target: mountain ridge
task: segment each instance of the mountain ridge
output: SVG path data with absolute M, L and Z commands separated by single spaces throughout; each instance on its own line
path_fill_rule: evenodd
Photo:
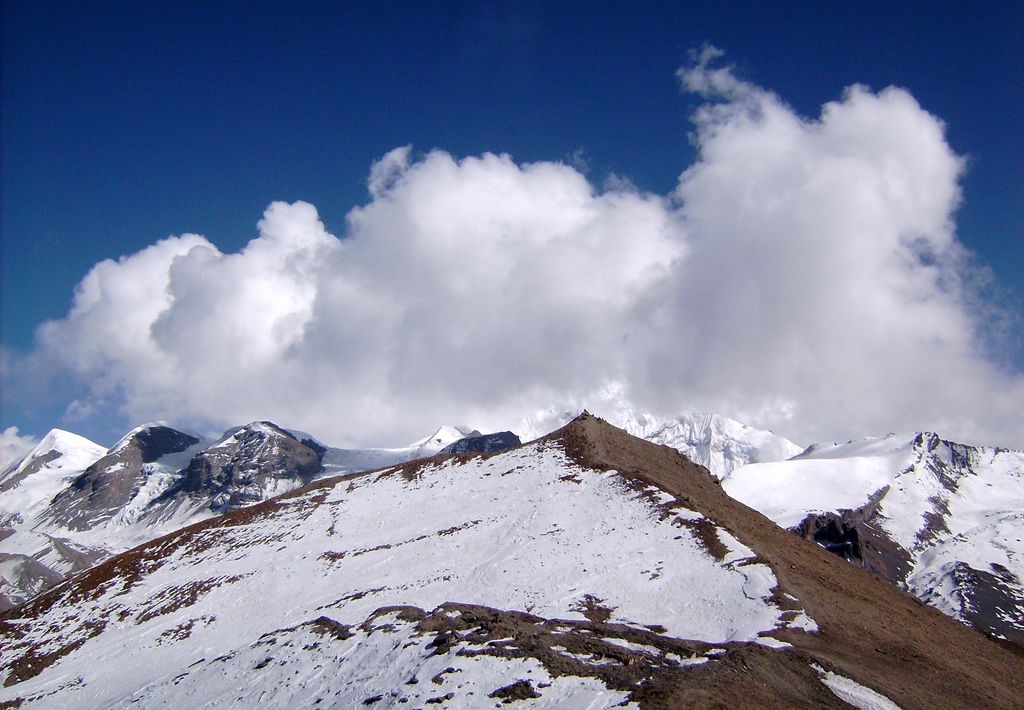
M 649 708 L 745 700 L 775 707 L 794 703 L 841 706 L 830 681 L 861 694 L 877 693 L 905 707 L 979 703 L 1012 708 L 1024 693 L 1022 660 L 919 601 L 776 526 L 759 513 L 728 497 L 710 473 L 670 447 L 643 442 L 587 414 L 560 431 L 505 453 L 447 456 L 377 471 L 323 479 L 272 500 L 207 520 L 114 557 L 0 618 L 0 667 L 11 668 L 2 700 L 32 702 L 55 689 L 75 697 L 101 673 L 76 661 L 79 648 L 116 654 L 131 633 L 167 640 L 139 646 L 136 652 L 166 658 L 192 634 L 225 650 L 221 660 L 198 659 L 174 681 L 156 679 L 118 701 L 196 698 L 219 687 L 220 697 L 256 699 L 255 690 L 320 694 L 331 688 L 349 698 L 391 704 L 405 698 L 464 700 L 467 692 L 537 693 L 549 698 L 605 698 L 605 704 L 628 700 Z M 228 620 L 206 617 L 241 613 L 213 605 L 220 587 L 233 598 L 249 589 L 274 590 L 253 578 L 252 556 L 280 545 L 323 551 L 315 564 L 327 576 L 375 568 L 373 561 L 401 553 L 422 561 L 417 545 L 457 545 L 482 529 L 462 496 L 448 512 L 459 525 L 418 542 L 415 536 L 397 544 L 355 524 L 345 501 L 376 491 L 440 502 L 443 492 L 490 486 L 497 500 L 513 502 L 512 491 L 532 491 L 543 480 L 567 502 L 607 489 L 616 509 L 642 511 L 643 532 L 672 531 L 705 572 L 744 582 L 743 589 L 762 578 L 762 602 L 744 601 L 770 628 L 722 640 L 711 625 L 709 643 L 615 619 L 636 619 L 644 595 L 581 596 L 580 621 L 547 612 L 550 600 L 531 610 L 474 605 L 414 591 L 361 589 L 320 609 L 282 617 L 260 639 L 234 647 L 221 636 Z M 364 681 L 348 691 L 346 653 L 355 653 L 373 668 L 454 670 L 423 687 L 403 684 L 409 676 Z M 715 617 L 652 606 L 666 629 L 697 629 Z M 651 593 L 678 592 L 688 587 L 663 587 L 662 576 L 688 573 L 665 556 L 664 569 L 636 578 Z M 318 675 L 330 667 L 329 681 L 291 680 L 279 666 L 304 659 Z M 58 688 L 44 665 L 69 664 L 61 675 L 85 673 L 78 685 Z M 625 522 L 614 533 L 621 544 L 648 544 Z M 393 642 L 415 644 L 407 654 L 373 656 Z M 330 536 L 336 524 L 356 536 L 343 551 L 327 554 L 348 539 Z M 450 584 L 424 568 L 426 589 L 446 590 Z M 527 540 L 554 552 L 541 526 L 530 523 L 536 534 Z M 45 630 L 62 617 L 70 620 L 59 640 Z M 439 507 L 420 519 L 442 526 Z M 176 587 L 157 580 L 178 568 Z M 90 626 L 105 618 L 119 619 L 117 628 Z M 398 607 L 374 605 L 399 598 L 415 603 Z M 554 581 L 541 576 L 529 583 L 546 590 Z M 322 527 L 325 536 L 317 549 L 310 531 Z M 448 573 L 469 581 L 471 570 L 451 568 Z M 558 503 L 556 522 L 575 510 Z M 232 546 L 245 541 L 247 557 L 237 557 Z M 601 564 L 590 552 L 574 563 Z M 283 566 L 308 564 L 286 554 Z M 392 518 L 409 524 L 411 509 Z M 487 586 L 461 587 L 491 595 Z M 181 586 L 186 569 L 195 581 Z M 615 555 L 614 565 L 632 559 Z

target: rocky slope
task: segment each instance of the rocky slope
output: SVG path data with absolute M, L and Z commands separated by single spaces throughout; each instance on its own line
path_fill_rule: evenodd
M 60 527 L 75 531 L 89 530 L 122 514 L 131 507 L 140 508 L 149 501 L 134 501 L 141 494 L 146 497 L 145 489 L 153 484 L 148 480 L 175 467 L 163 460 L 189 450 L 201 442 L 198 438 L 163 425 L 147 425 L 132 430 L 98 460 L 91 465 L 66 488 L 56 495 L 50 504 L 44 519 Z
M 662 707 L 730 705 L 847 707 L 1016 706 L 1024 695 L 1024 661 L 912 597 L 784 530 L 724 493 L 713 477 L 671 448 L 636 439 L 589 415 L 544 439 L 494 455 L 447 457 L 366 473 L 323 479 L 276 499 L 203 521 L 108 560 L 0 618 L 0 702 L 28 707 L 58 704 L 88 707 L 302 704 L 344 707 L 481 706 L 519 700 L 539 707 Z
M 996 637 L 1024 644 L 1024 453 L 955 443 L 929 433 L 814 446 L 790 461 L 753 465 L 735 470 L 723 483 L 727 492 L 776 521 L 910 592 L 948 614 Z

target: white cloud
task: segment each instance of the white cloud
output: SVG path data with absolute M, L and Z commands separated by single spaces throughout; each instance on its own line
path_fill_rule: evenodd
M 1024 377 L 1001 371 L 985 357 L 984 325 L 968 282 L 971 264 L 952 227 L 964 162 L 946 144 L 942 124 L 901 89 L 850 88 L 815 119 L 801 117 L 774 95 L 714 66 L 718 51 L 708 47 L 680 72 L 681 83 L 707 100 L 694 117 L 699 156 L 669 197 L 642 193 L 623 180 L 609 180 L 599 189 L 573 167 L 560 163 L 518 164 L 504 154 L 456 159 L 442 150 L 415 157 L 409 147 L 395 149 L 370 168 L 370 203 L 350 211 L 341 240 L 327 232 L 312 205 L 273 203 L 259 225 L 259 235 L 238 254 L 222 254 L 202 236 L 168 238 L 135 255 L 98 264 L 82 282 L 68 317 L 42 326 L 33 359 L 60 363 L 90 387 L 91 397 L 75 407 L 117 400 L 129 420 L 160 418 L 227 426 L 263 416 L 317 433 L 332 443 L 400 443 L 445 420 L 495 428 L 555 402 L 586 402 L 612 385 L 640 406 L 665 413 L 688 408 L 718 411 L 802 440 L 929 427 L 956 436 L 1024 446 L 1024 426 L 1016 413 L 1024 397 Z
M 922 109 L 908 92 L 893 87 L 876 94 L 860 86 L 849 87 L 841 101 L 826 103 L 818 120 L 802 119 L 770 92 L 721 76 L 700 62 L 680 76 L 688 85 L 721 89 L 723 103 L 708 104 L 696 116 L 700 160 L 683 174 L 675 197 L 685 217 L 692 253 L 662 293 L 657 329 L 644 347 L 647 395 L 670 407 L 664 381 L 672 382 L 698 405 L 717 408 L 796 432 L 804 439 L 870 431 L 931 427 L 963 435 L 1024 443 L 1024 431 L 1015 412 L 1024 400 L 1024 378 L 1001 372 L 985 359 L 982 326 L 966 281 L 970 268 L 969 256 L 955 238 L 952 215 L 958 204 L 963 161 L 945 142 L 942 123 Z
M 9 466 L 31 450 L 38 442 L 34 437 L 19 435 L 18 427 L 11 426 L 0 432 L 0 474 Z

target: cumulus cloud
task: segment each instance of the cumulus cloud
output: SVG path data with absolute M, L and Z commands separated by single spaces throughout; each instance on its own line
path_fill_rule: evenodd
M 7 467 L 18 460 L 32 449 L 38 442 L 35 438 L 19 434 L 19 429 L 15 426 L 11 426 L 0 432 L 0 474 L 4 471 Z
M 674 392 L 662 390 L 661 382 L 673 382 L 700 406 L 722 407 L 742 418 L 781 423 L 789 419 L 806 439 L 862 431 L 933 427 L 966 435 L 1024 442 L 1016 411 L 1024 400 L 1024 378 L 1000 371 L 985 358 L 984 323 L 971 291 L 971 259 L 955 236 L 952 216 L 960 201 L 958 184 L 965 163 L 945 142 L 942 122 L 924 111 L 907 91 L 890 87 L 876 94 L 861 85 L 848 88 L 841 100 L 827 103 L 814 121 L 798 116 L 775 95 L 707 65 L 714 56 L 705 52 L 694 66 L 680 72 L 681 82 L 711 99 L 695 116 L 699 161 L 682 174 L 675 197 L 684 215 L 692 254 L 659 296 L 657 324 L 645 350 L 646 395 L 669 407 Z
M 116 405 L 127 421 L 156 418 L 224 426 L 264 417 L 314 432 L 335 444 L 401 443 L 446 420 L 485 428 L 508 426 L 539 408 L 589 402 L 611 391 L 656 414 L 703 408 L 769 427 L 800 441 L 931 427 L 955 436 L 1024 446 L 1024 427 L 1016 413 L 1024 396 L 1024 376 L 1002 371 L 986 358 L 985 324 L 971 286 L 971 257 L 957 240 L 953 223 L 964 162 L 945 142 L 943 125 L 903 90 L 852 87 L 813 118 L 799 116 L 775 94 L 740 79 L 707 47 L 679 75 L 682 86 L 706 99 L 693 118 L 698 156 L 669 196 L 645 193 L 618 179 L 596 186 L 570 164 L 549 162 L 519 164 L 505 154 L 458 158 L 440 150 L 416 156 L 410 147 L 397 148 L 370 167 L 368 204 L 351 210 L 340 236 L 330 235 L 309 203 L 271 204 L 255 238 L 237 254 L 225 254 L 197 234 L 165 239 L 134 255 L 98 264 L 79 285 L 68 317 L 42 325 L 32 359 L 57 364 L 89 389 L 71 405 L 76 413 Z

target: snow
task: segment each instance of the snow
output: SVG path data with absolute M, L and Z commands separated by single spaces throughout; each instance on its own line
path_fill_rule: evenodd
M 618 638 L 605 638 L 604 642 L 624 648 L 631 651 L 643 653 L 654 656 L 660 656 L 662 652 L 656 647 L 646 644 L 642 644 Z
M 321 477 L 365 471 L 392 466 L 421 458 L 427 458 L 436 454 L 450 444 L 472 434 L 474 430 L 468 427 L 447 425 L 439 427 L 432 435 L 423 438 L 405 447 L 356 449 L 328 448 L 322 459 L 324 472 Z
M 755 642 L 766 647 L 774 649 L 780 649 L 792 647 L 792 644 L 775 638 L 770 636 L 764 635 L 755 639 Z
M 141 425 L 134 428 L 128 432 L 111 447 L 108 452 L 110 454 L 115 454 L 130 444 L 135 436 L 144 432 L 153 427 L 162 425 L 162 423 L 151 423 Z
M 867 503 L 870 496 L 892 483 L 897 474 L 913 461 L 913 448 L 911 438 L 887 437 L 842 445 L 814 447 L 796 458 L 786 461 L 752 464 L 738 468 L 723 480 L 723 489 L 734 498 L 758 510 L 778 524 L 787 528 L 797 526 L 808 514 L 858 508 Z
M 822 681 L 832 693 L 845 702 L 859 710 L 900 710 L 899 706 L 894 703 L 885 696 L 850 679 L 833 672 L 827 672 L 815 663 L 811 665 L 822 677 Z
M 675 654 L 669 653 L 664 657 L 668 660 L 683 666 L 700 665 L 707 663 L 710 659 L 706 656 L 699 656 L 695 654 L 687 658 L 683 658 Z
M 431 456 L 439 452 L 447 446 L 461 439 L 471 435 L 475 430 L 466 426 L 443 425 L 431 435 L 414 443 L 406 448 L 415 450 L 416 454 L 415 458 Z
M 350 638 L 340 639 L 302 627 L 276 634 L 272 638 L 211 661 L 204 660 L 173 679 L 161 681 L 115 700 L 113 708 L 145 707 L 158 708 L 229 706 L 311 707 L 323 701 L 327 707 L 356 708 L 368 703 L 374 707 L 423 707 L 433 699 L 446 698 L 443 707 L 464 708 L 491 706 L 502 701 L 487 698 L 492 692 L 511 683 L 510 678 L 527 679 L 542 697 L 520 700 L 516 707 L 609 708 L 625 701 L 627 692 L 609 690 L 599 680 L 566 676 L 552 677 L 537 660 L 460 654 L 461 650 L 475 650 L 472 645 L 462 641 L 443 654 L 434 654 L 410 623 L 393 614 L 378 617 L 369 629 L 355 628 Z
M 109 450 L 77 435 L 59 430 L 52 430 L 20 464 L 13 475 L 25 470 L 39 457 L 56 450 L 60 455 L 0 494 L 0 520 L 15 532 L 0 541 L 0 554 L 31 557 L 49 569 L 48 579 L 73 572 L 95 563 L 100 558 L 124 550 L 182 526 L 186 521 L 180 518 L 158 525 L 135 524 L 146 506 L 175 480 L 175 474 L 203 444 L 198 444 L 184 452 L 169 455 L 143 466 L 144 481 L 131 500 L 112 520 L 100 521 L 96 530 L 68 531 L 46 517 L 52 500 L 98 460 L 121 449 L 131 438 L 152 425 L 144 425 L 131 431 Z M 39 590 L 29 579 L 20 585 L 9 575 L 0 575 L 10 586 L 3 585 L 3 593 L 21 602 Z M 117 461 L 107 470 L 116 471 L 125 464 Z
M 23 478 L 0 495 L 0 521 L 14 517 L 22 522 L 9 526 L 19 530 L 27 530 L 33 527 L 52 499 L 83 471 L 107 453 L 106 449 L 84 438 L 66 431 L 54 429 L 49 432 L 32 451 L 26 455 L 6 480 L 10 480 L 27 470 L 34 461 L 52 452 L 61 454 L 44 464 L 39 469 Z M 10 537 L 0 542 L 0 552 L 20 552 Z
M 186 467 L 191 458 L 203 449 L 203 443 L 201 442 L 183 451 L 167 455 L 142 466 L 143 481 L 133 497 L 111 521 L 111 527 L 129 526 L 137 522 L 143 515 L 150 504 L 180 479 L 179 472 Z
M 788 624 L 789 628 L 802 630 L 808 633 L 815 633 L 819 631 L 817 623 L 804 612 L 800 611 Z
M 91 465 L 105 455 L 116 455 L 139 434 L 155 426 L 168 426 L 161 422 L 145 424 L 131 429 L 109 451 L 75 434 L 57 429 L 53 430 L 30 452 L 4 473 L 0 483 L 20 474 L 36 458 L 52 450 L 62 454 L 32 475 L 21 480 L 0 494 L 0 526 L 16 532 L 0 541 L 0 553 L 36 558 L 45 564 L 54 563 L 53 571 L 66 574 L 80 569 L 54 549 L 54 538 L 69 547 L 82 549 L 91 562 L 99 554 L 108 556 L 212 516 L 207 501 L 184 500 L 154 508 L 149 506 L 175 483 L 192 458 L 201 451 L 235 445 L 247 433 L 257 431 L 270 437 L 271 445 L 280 432 L 273 424 L 256 420 L 246 426 L 231 428 L 213 443 L 200 437 L 198 443 L 181 452 L 168 454 L 155 461 L 142 465 L 138 486 L 129 501 L 111 516 L 102 516 L 93 521 L 90 530 L 68 530 L 56 524 L 46 513 L 51 501 Z M 322 477 L 386 467 L 431 455 L 448 442 L 459 439 L 471 430 L 461 427 L 445 426 L 415 444 L 397 449 L 328 450 L 324 456 Z M 265 499 L 288 492 L 302 484 L 300 480 L 272 478 L 263 488 L 251 490 L 254 498 Z M 7 585 L 2 593 L 21 601 L 26 596 Z M 125 464 L 113 463 L 111 471 Z
M 582 619 L 580 601 L 589 594 L 611 613 L 610 622 L 640 627 L 663 625 L 668 635 L 717 643 L 732 641 L 770 643 L 760 635 L 784 626 L 784 613 L 766 596 L 775 583 L 769 568 L 750 559 L 749 549 L 722 529 L 720 534 L 737 559 L 721 564 L 616 474 L 580 469 L 554 444 L 536 444 L 488 458 L 427 464 L 408 480 L 398 473 L 374 473 L 308 491 L 247 523 L 207 530 L 180 547 L 166 541 L 157 559 L 131 586 L 116 584 L 96 591 L 96 598 L 50 607 L 26 633 L 30 639 L 52 627 L 62 631 L 46 643 L 67 643 L 86 634 L 89 624 L 113 619 L 103 632 L 33 679 L 0 691 L 0 700 L 60 690 L 64 704 L 83 707 L 114 706 L 142 697 L 143 706 L 194 705 L 196 688 L 207 688 L 228 703 L 272 702 L 282 676 L 246 680 L 239 669 L 251 668 L 249 650 L 263 633 L 302 624 L 322 614 L 347 625 L 359 625 L 377 609 L 391 605 L 413 605 L 429 611 L 448 601 L 522 610 L 547 618 Z M 323 673 L 354 680 L 353 701 L 394 686 L 392 681 L 358 677 L 359 668 L 403 667 L 401 663 L 373 663 L 378 653 L 417 654 L 421 651 L 367 632 L 349 651 L 333 652 Z M 580 691 L 582 681 L 573 678 L 562 703 L 560 680 L 546 679 L 545 703 L 581 707 L 613 705 L 622 698 L 599 684 Z M 316 693 L 317 671 L 291 663 L 283 673 L 299 670 L 298 686 Z M 168 633 L 193 621 L 190 639 L 168 641 Z M 176 597 L 190 599 L 161 613 L 160 600 Z M 237 664 L 211 661 L 225 655 L 240 659 Z M 0 648 L 0 669 L 8 662 Z M 493 691 L 483 679 L 476 687 Z M 563 480 L 568 469 L 576 480 Z
M 73 433 L 58 429 L 51 429 L 31 451 L 26 454 L 14 469 L 13 474 L 20 473 L 31 464 L 33 460 L 52 451 L 59 453 L 64 460 L 54 466 L 47 466 L 51 469 L 57 467 L 66 470 L 74 466 L 80 466 L 83 470 L 107 453 L 105 448 L 85 438 Z

